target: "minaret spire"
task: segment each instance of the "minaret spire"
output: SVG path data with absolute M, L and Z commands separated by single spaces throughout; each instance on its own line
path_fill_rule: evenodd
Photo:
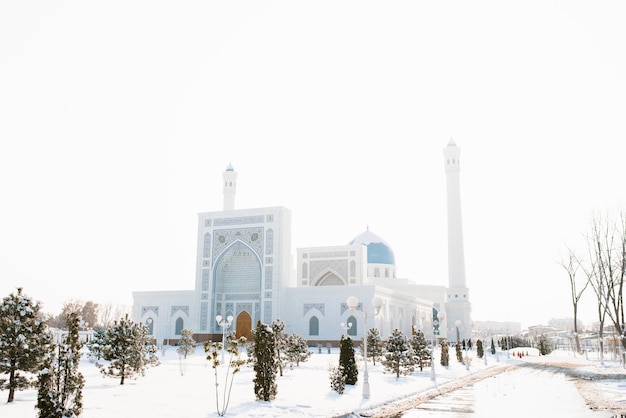
M 236 182 L 238 174 L 233 168 L 230 162 L 223 174 L 223 210 L 226 211 L 235 209 Z
M 446 302 L 448 338 L 456 338 L 456 321 L 460 321 L 460 326 L 465 332 L 459 329 L 462 338 L 469 338 L 471 330 L 470 315 L 471 306 L 469 302 L 469 291 L 467 287 L 465 275 L 464 250 L 460 187 L 460 149 L 451 138 L 447 146 L 443 149 L 444 161 L 447 183 L 447 209 L 448 231 L 448 272 L 449 282 Z

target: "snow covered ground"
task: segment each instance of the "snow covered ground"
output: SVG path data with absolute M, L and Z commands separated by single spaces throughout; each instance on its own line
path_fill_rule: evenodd
M 333 349 L 329 355 L 325 349 L 320 354 L 314 349 L 310 360 L 296 368 L 285 370 L 283 377 L 277 376 L 278 394 L 276 400 L 269 402 L 256 402 L 253 387 L 254 371 L 246 366 L 235 377 L 226 417 L 328 417 L 350 414 L 369 416 L 376 413 L 391 413 L 395 402 L 401 402 L 410 396 L 426 398 L 431 395 L 441 393 L 518 364 L 525 364 L 530 368 L 559 372 L 559 377 L 540 381 L 553 396 L 558 397 L 561 390 L 570 390 L 560 383 L 564 372 L 568 380 L 572 378 L 590 406 L 601 411 L 598 417 L 609 417 L 626 413 L 626 371 L 617 360 L 605 360 L 602 366 L 595 356 L 587 357 L 565 352 L 555 352 L 548 356 L 538 356 L 535 349 L 522 349 L 530 355 L 521 358 L 501 352 L 496 356 L 489 355 L 487 361 L 474 358 L 469 369 L 457 362 L 452 350 L 448 369 L 439 365 L 439 352 L 436 353 L 436 386 L 432 382 L 430 369 L 397 379 L 392 374 L 386 373 L 380 364 L 368 364 L 371 396 L 368 400 L 362 398 L 363 364 L 359 360 L 359 380 L 355 386 L 347 386 L 344 394 L 338 394 L 330 389 L 329 368 L 338 365 L 338 349 Z M 161 365 L 148 370 L 145 376 L 119 386 L 119 380 L 102 377 L 93 363 L 84 358 L 80 369 L 86 378 L 83 418 L 135 417 L 168 418 L 217 417 L 214 374 L 200 346 L 186 361 L 183 376 L 175 347 L 171 347 L 161 356 Z M 7 391 L 0 391 L 0 418 L 36 417 L 36 390 L 17 392 L 15 402 L 6 404 Z M 532 397 L 529 387 L 538 386 L 532 373 L 518 373 L 515 378 L 517 387 Z M 493 411 L 504 410 L 510 406 L 506 397 L 501 397 L 501 409 L 496 405 L 490 405 Z M 219 384 L 219 392 L 222 397 L 224 385 Z M 224 366 L 220 366 L 220 378 L 224 375 Z

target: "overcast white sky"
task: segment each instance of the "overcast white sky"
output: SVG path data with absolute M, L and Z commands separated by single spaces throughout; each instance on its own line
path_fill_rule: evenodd
M 299 246 L 344 245 L 368 226 L 394 248 L 399 275 L 427 284 L 447 284 L 446 201 L 442 150 L 452 137 L 462 150 L 461 180 L 467 281 L 475 320 L 508 320 L 530 325 L 571 315 L 568 277 L 557 263 L 566 245 L 575 245 L 587 228 L 593 211 L 623 210 L 626 199 L 623 174 L 626 130 L 626 3 L 619 1 L 453 1 L 437 2 L 405 1 L 69 2 L 0 2 L 0 297 L 20 286 L 43 303 L 46 312 L 57 313 L 68 298 L 131 305 L 134 290 L 193 289 L 198 212 L 222 210 L 221 174 L 230 161 L 239 173 L 237 208 L 285 206 L 293 212 L 293 254 Z M 595 320 L 592 301 L 582 309 L 585 321 Z

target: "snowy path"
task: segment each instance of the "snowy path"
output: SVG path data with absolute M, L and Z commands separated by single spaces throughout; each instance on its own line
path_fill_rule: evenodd
M 588 418 L 611 417 L 612 413 L 605 411 L 594 411 L 589 408 L 576 388 L 575 383 L 562 374 L 523 367 L 510 370 L 432 399 L 412 410 L 405 412 L 402 416 L 406 418 L 437 417 L 445 418 L 470 416 L 489 417 L 503 416 L 512 417 L 524 417 L 535 416 Z
M 598 398 L 600 394 L 577 375 L 574 379 L 567 371 L 567 365 L 561 364 L 550 365 L 530 364 L 520 364 L 494 370 L 487 370 L 471 375 L 452 384 L 407 400 L 380 408 L 368 415 L 378 417 L 402 417 L 407 418 L 438 417 L 446 418 L 474 416 L 483 417 L 501 416 L 514 417 L 543 416 L 560 417 L 595 418 L 614 417 L 615 415 L 607 410 L 591 410 L 590 405 L 595 407 L 602 403 Z

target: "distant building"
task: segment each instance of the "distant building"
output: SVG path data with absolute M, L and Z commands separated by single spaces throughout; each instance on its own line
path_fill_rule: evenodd
M 473 325 L 473 335 L 478 338 L 482 337 L 500 335 L 517 335 L 522 332 L 521 323 L 517 322 L 500 321 L 475 321 Z
M 178 339 L 183 328 L 193 330 L 197 341 L 221 339 L 222 330 L 215 317 L 232 318 L 232 325 L 227 329 L 249 338 L 257 322 L 270 323 L 277 318 L 285 321 L 287 333 L 297 333 L 313 343 L 336 342 L 343 332 L 360 338 L 367 328 L 377 327 L 384 339 L 396 327 L 408 335 L 415 329 L 423 329 L 427 337 L 444 339 L 456 334 L 455 322 L 460 321 L 466 329 L 470 328 L 469 292 L 465 279 L 460 202 L 459 167 L 459 149 L 451 140 L 444 152 L 448 189 L 449 287 L 418 284 L 410 279 L 398 278 L 392 246 L 367 228 L 347 244 L 297 249 L 296 268 L 292 268 L 291 239 L 291 212 L 285 207 L 235 209 L 235 199 L 238 175 L 230 164 L 223 174 L 223 211 L 199 213 L 198 223 L 195 288 L 191 290 L 133 292 L 133 319 L 146 325 L 158 342 L 168 343 Z M 365 325 L 364 318 L 349 308 L 345 300 L 355 295 L 359 302 L 358 308 L 371 312 Z M 379 312 L 374 318 L 371 302 L 374 297 L 383 302 Z

